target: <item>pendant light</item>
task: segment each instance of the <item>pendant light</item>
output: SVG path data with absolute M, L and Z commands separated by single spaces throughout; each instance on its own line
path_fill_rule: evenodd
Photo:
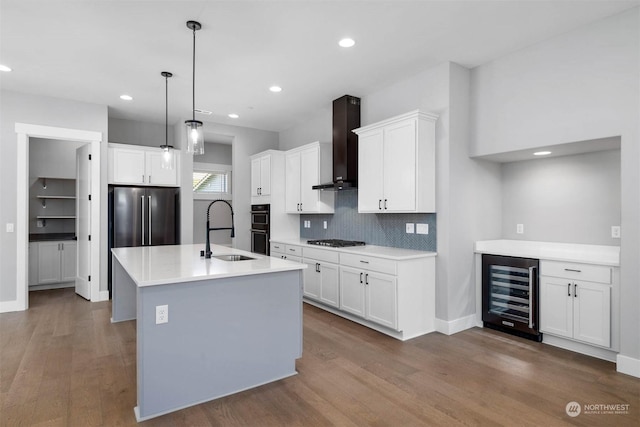
M 192 79 L 193 77 L 192 95 L 192 120 L 185 120 L 187 143 L 187 152 L 197 155 L 204 154 L 204 145 L 203 124 L 201 121 L 195 120 L 195 49 L 196 31 L 201 29 L 201 23 L 194 21 L 187 21 L 186 26 L 193 31 L 193 72 Z
M 162 155 L 161 166 L 164 169 L 168 169 L 170 170 L 174 168 L 174 156 L 173 151 L 174 147 L 168 143 L 168 78 L 172 77 L 172 73 L 164 71 L 160 73 L 165 79 L 165 144 L 160 146 L 163 151 Z

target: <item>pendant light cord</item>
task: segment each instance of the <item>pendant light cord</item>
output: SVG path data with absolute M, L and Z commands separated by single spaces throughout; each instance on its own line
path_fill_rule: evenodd
M 195 122 L 195 64 L 196 44 L 195 46 L 196 40 L 196 30 L 194 26 L 193 33 L 193 45 L 192 68 L 192 117 Z
M 168 147 L 168 75 L 165 75 L 165 146 Z

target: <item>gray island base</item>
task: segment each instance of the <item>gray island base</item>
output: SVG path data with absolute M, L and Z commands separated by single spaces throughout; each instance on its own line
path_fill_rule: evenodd
M 137 406 L 134 410 L 138 422 L 285 378 L 296 374 L 295 361 L 302 356 L 302 308 L 301 265 L 293 263 L 280 264 L 276 258 L 263 257 L 259 260 L 243 262 L 256 264 L 254 274 L 245 273 L 227 277 L 216 277 L 215 268 L 210 268 L 205 279 L 146 285 L 134 279 L 137 272 L 126 252 L 151 248 L 114 248 L 112 322 L 137 319 Z M 156 307 L 167 305 L 168 323 L 156 324 Z M 221 253 L 231 253 L 228 248 L 213 248 Z M 196 260 L 205 264 L 210 260 Z M 272 267 L 265 270 L 265 262 Z

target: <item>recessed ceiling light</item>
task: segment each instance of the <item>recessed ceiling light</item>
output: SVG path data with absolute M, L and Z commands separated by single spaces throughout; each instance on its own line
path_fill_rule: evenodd
M 540 152 L 535 152 L 534 155 L 537 156 L 543 156 L 551 154 L 551 151 L 538 151 Z
M 349 38 L 343 38 L 338 42 L 339 46 L 346 48 L 351 47 L 355 45 L 355 41 L 353 39 Z
M 129 95 L 125 94 L 124 94 L 120 96 L 120 99 L 127 101 L 129 101 L 133 100 L 133 97 Z
M 282 88 L 280 86 L 275 85 L 273 86 L 272 86 L 268 89 L 272 92 L 277 93 L 282 91 Z
M 229 115 L 228 113 L 228 117 L 235 119 L 239 118 L 239 115 L 234 113 L 230 113 Z
M 13 70 L 10 67 L 0 64 L 0 71 L 7 72 L 9 72 Z
M 212 115 L 212 111 L 204 110 L 196 108 L 194 111 L 197 113 L 207 115 Z

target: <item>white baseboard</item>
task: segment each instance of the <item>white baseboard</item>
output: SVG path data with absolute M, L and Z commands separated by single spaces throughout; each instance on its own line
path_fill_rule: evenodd
M 473 314 L 468 316 L 450 321 L 447 321 L 439 319 L 435 320 L 436 331 L 437 331 L 446 335 L 452 335 L 459 332 L 472 328 L 476 326 L 476 316 L 477 315 Z
M 109 300 L 109 292 L 108 290 L 106 291 L 99 291 L 98 298 L 94 300 L 91 301 L 93 302 L 105 301 Z
M 629 375 L 640 378 L 640 359 L 636 359 L 626 356 L 618 354 L 616 362 L 616 370 L 621 373 Z
M 0 304 L 0 313 L 23 311 L 26 309 L 24 308 L 19 305 L 17 300 L 13 300 L 11 301 L 1 301 Z

